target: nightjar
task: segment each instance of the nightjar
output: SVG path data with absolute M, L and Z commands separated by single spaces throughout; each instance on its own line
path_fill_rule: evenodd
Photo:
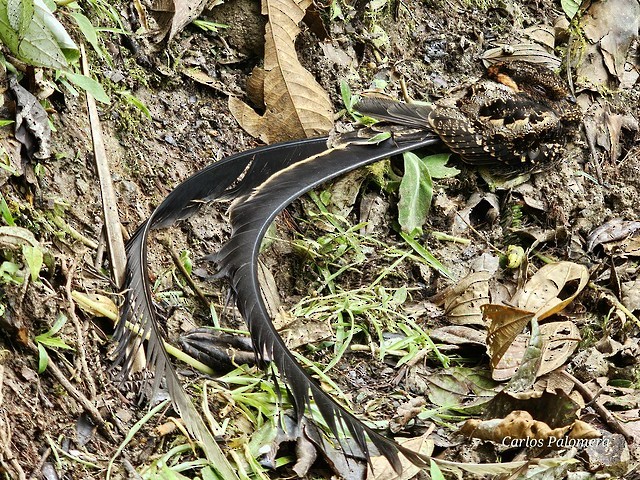
M 403 103 L 376 97 L 366 97 L 357 104 L 356 111 L 379 120 L 420 129 L 428 129 L 436 133 L 447 146 L 469 164 L 491 167 L 496 174 L 507 177 L 529 172 L 542 171 L 555 165 L 562 157 L 567 137 L 581 119 L 581 111 L 564 86 L 562 81 L 555 73 L 543 66 L 518 60 L 496 63 L 488 68 L 486 76 L 469 86 L 462 88 L 455 94 L 428 105 Z

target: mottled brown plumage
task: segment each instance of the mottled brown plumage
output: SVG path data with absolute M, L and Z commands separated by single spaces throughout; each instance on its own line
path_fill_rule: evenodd
M 486 77 L 453 95 L 430 105 L 407 104 L 379 98 L 365 98 L 357 106 L 358 111 L 373 118 L 407 126 L 430 129 L 436 133 L 449 148 L 469 164 L 495 167 L 495 172 L 500 175 L 507 176 L 547 169 L 562 158 L 567 135 L 581 117 L 580 109 L 571 98 L 559 77 L 543 66 L 520 61 L 490 65 Z

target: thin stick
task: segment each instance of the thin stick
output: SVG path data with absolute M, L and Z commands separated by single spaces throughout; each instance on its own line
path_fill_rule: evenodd
M 106 154 L 96 103 L 92 95 L 87 91 L 86 97 L 92 136 L 96 166 L 100 183 L 104 220 L 109 249 L 113 279 L 119 289 L 123 286 L 125 277 L 126 255 L 121 225 L 118 212 L 115 191 Z M 82 69 L 85 76 L 90 76 L 88 64 L 83 44 L 81 44 Z

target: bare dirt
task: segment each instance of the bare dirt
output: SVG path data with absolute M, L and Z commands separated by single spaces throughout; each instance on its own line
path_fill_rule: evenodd
M 104 252 L 89 243 L 103 245 L 102 210 L 84 96 L 74 97 L 65 91 L 50 97 L 50 116 L 55 127 L 51 159 L 45 162 L 37 186 L 26 184 L 21 176 L 2 177 L 2 191 L 17 225 L 30 229 L 55 257 L 54 265 L 43 270 L 42 281 L 18 285 L 2 284 L 0 302 L 5 307 L 0 355 L 0 470 L 8 478 L 104 478 L 109 460 L 134 423 L 148 412 L 147 404 L 138 405 L 135 379 L 123 389 L 109 368 L 111 325 L 79 310 L 70 295 L 70 290 L 104 293 L 118 300 L 108 276 Z M 100 107 L 102 126 L 124 228 L 131 233 L 174 186 L 199 169 L 220 158 L 260 145 L 241 129 L 228 110 L 226 92 L 242 93 L 252 68 L 260 64 L 264 20 L 252 1 L 236 0 L 208 13 L 208 18 L 231 26 L 217 35 L 189 26 L 169 46 L 156 51 L 142 38 L 142 50 L 153 65 L 140 65 L 114 34 L 103 38 L 114 59 L 111 67 L 92 55 L 92 70 L 107 86 L 113 103 Z M 482 75 L 481 55 L 496 39 L 506 43 L 520 37 L 519 29 L 538 24 L 552 25 L 562 13 L 559 4 L 550 1 L 484 2 L 415 1 L 391 2 L 375 19 L 366 16 L 364 2 L 355 2 L 351 21 L 328 20 L 327 11 L 319 10 L 328 31 L 323 39 L 306 26 L 296 45 L 302 62 L 329 93 L 337 111 L 342 107 L 338 81 L 345 78 L 354 92 L 386 82 L 386 92 L 401 98 L 400 77 L 405 81 L 408 94 L 417 100 L 436 100 L 452 88 Z M 466 248 L 425 238 L 428 247 L 459 277 L 467 271 L 464 262 L 487 250 L 489 242 L 504 247 L 505 220 L 516 198 L 526 214 L 523 230 L 553 232 L 557 236 L 547 244 L 544 255 L 568 259 L 592 229 L 613 218 L 639 221 L 640 160 L 636 133 L 622 129 L 620 157 L 615 163 L 600 155 L 603 183 L 597 183 L 597 173 L 583 134 L 572 141 L 566 161 L 555 170 L 542 173 L 512 191 L 498 191 L 501 216 L 495 224 L 478 223 L 479 235 Z M 349 354 L 330 374 L 354 401 L 358 415 L 371 403 L 384 405 L 369 416 L 374 421 L 393 416 L 411 385 L 395 383 L 400 371 L 362 352 Z M 154 240 L 149 258 L 156 290 L 187 297 L 186 302 L 173 302 L 169 294 L 158 300 L 167 320 L 167 338 L 174 343 L 186 329 L 209 322 L 209 313 L 190 296 L 191 290 L 177 286 L 168 250 Z M 177 253 L 188 248 L 193 259 L 215 250 L 229 234 L 222 207 L 211 207 L 165 234 Z M 291 305 L 319 283 L 304 259 L 286 245 L 267 250 L 265 261 L 274 274 L 283 306 Z M 489 189 L 474 170 L 458 163 L 463 172 L 455 178 L 438 182 L 427 229 L 449 231 L 455 209 L 462 208 L 472 193 Z M 402 267 L 389 286 L 415 286 L 411 308 L 428 312 L 416 316 L 426 329 L 444 322 L 427 300 L 447 283 L 442 278 L 415 265 Z M 161 419 L 143 428 L 115 462 L 114 478 L 137 478 L 131 473 L 172 447 L 175 436 L 161 437 L 151 430 Z M 49 350 L 51 365 L 40 375 L 34 337 L 47 331 L 61 314 L 68 319 L 59 335 L 73 350 Z M 601 326 L 609 303 L 596 295 L 583 301 L 585 309 L 593 309 L 586 326 L 596 337 L 606 332 L 619 339 L 633 337 L 638 327 L 616 332 Z M 309 234 L 314 228 L 299 221 L 306 211 L 298 202 L 278 225 L 281 236 L 292 239 L 296 229 Z M 637 92 L 608 95 L 614 111 L 639 117 Z M 396 199 L 370 182 L 360 198 L 380 197 L 388 207 L 381 218 L 392 223 Z M 64 378 L 93 405 L 108 425 L 109 434 L 93 426 L 97 422 L 63 382 Z M 180 72 L 189 67 L 198 67 L 220 82 L 217 89 L 203 86 Z M 88 241 L 82 242 L 65 233 L 50 219 L 54 209 Z M 199 280 L 219 307 L 227 302 L 225 286 Z M 373 20 L 390 36 L 387 44 L 376 47 L 366 28 Z M 149 120 L 117 93 L 127 89 L 149 108 Z M 494 461 L 500 453 L 479 448 L 465 461 Z M 396 244 L 400 238 L 384 224 L 375 230 L 380 240 Z M 10 153 L 16 150 L 10 127 L 3 127 L 3 144 Z M 371 271 L 389 260 L 372 254 Z M 240 320 L 229 313 L 222 321 L 239 328 Z M 354 287 L 371 276 L 345 278 Z M 635 278 L 635 263 L 629 265 L 625 282 Z M 272 478 L 290 477 L 291 471 L 272 472 Z M 327 351 L 314 354 L 317 360 L 329 355 Z M 349 218 L 358 223 L 357 207 Z M 604 260 L 591 257 L 589 267 Z M 446 439 L 449 430 L 436 430 Z M 427 371 L 438 371 L 432 361 Z

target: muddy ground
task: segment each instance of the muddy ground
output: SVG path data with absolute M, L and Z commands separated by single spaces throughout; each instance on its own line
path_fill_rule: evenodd
M 44 163 L 36 185 L 25 182 L 24 176 L 2 176 L 2 191 L 17 225 L 32 230 L 56 260 L 43 271 L 41 282 L 3 283 L 0 298 L 5 309 L 1 351 L 0 466 L 6 478 L 104 478 L 109 461 L 133 424 L 149 411 L 133 392 L 140 384 L 136 378 L 123 389 L 110 367 L 110 324 L 77 308 L 70 291 L 102 293 L 119 302 L 108 276 L 102 229 L 102 210 L 84 98 L 63 90 L 49 97 L 51 118 L 55 128 L 51 158 Z M 130 234 L 175 185 L 212 161 L 261 144 L 242 130 L 227 108 L 228 92 L 241 95 L 252 68 L 261 63 L 264 20 L 252 1 L 234 0 L 205 13 L 208 18 L 231 26 L 215 34 L 189 26 L 164 48 L 141 36 L 137 52 L 125 48 L 117 35 L 102 36 L 114 63 L 110 65 L 91 54 L 92 72 L 102 79 L 112 99 L 110 106 L 100 105 L 102 126 L 124 228 Z M 344 8 L 348 21 L 328 18 L 328 9 L 316 6 L 327 30 L 322 39 L 307 26 L 296 43 L 301 63 L 315 75 L 338 111 L 343 107 L 338 82 L 346 79 L 354 92 L 386 83 L 386 92 L 400 99 L 402 78 L 411 97 L 418 100 L 435 100 L 457 85 L 482 75 L 481 55 L 496 42 L 518 41 L 521 29 L 535 25 L 551 25 L 563 15 L 558 2 L 407 1 L 391 3 L 371 19 L 362 1 Z M 640 161 L 635 132 L 623 128 L 618 159 L 612 160 L 600 153 L 598 173 L 583 132 L 571 141 L 566 160 L 556 169 L 536 175 L 514 191 L 498 190 L 499 216 L 493 224 L 480 222 L 469 246 L 444 243 L 425 235 L 425 243 L 458 278 L 469 270 L 464 262 L 490 250 L 488 244 L 505 247 L 506 219 L 514 202 L 524 206 L 523 230 L 551 233 L 540 253 L 555 259 L 578 259 L 603 276 L 605 257 L 583 256 L 585 238 L 596 227 L 611 219 L 638 220 Z M 349 353 L 329 374 L 354 402 L 356 414 L 372 420 L 389 420 L 412 387 L 410 378 L 391 383 L 398 373 L 392 361 L 387 364 L 363 352 Z M 326 232 L 304 221 L 312 202 L 297 202 L 277 225 L 282 243 L 263 254 L 277 281 L 278 294 L 285 310 L 318 285 L 317 274 L 302 255 L 287 245 L 297 233 L 318 237 Z M 149 257 L 156 292 L 166 292 L 157 299 L 167 317 L 166 335 L 174 344 L 180 334 L 194 326 L 211 322 L 209 312 L 194 300 L 189 288 L 178 286 L 169 252 L 155 238 Z M 229 233 L 223 207 L 207 207 L 202 213 L 164 234 L 175 251 L 189 250 L 194 260 L 217 248 Z M 451 231 L 453 211 L 462 209 L 473 192 L 488 192 L 488 186 L 473 169 L 451 160 L 463 173 L 437 183 L 432 210 L 425 230 Z M 440 311 L 427 300 L 448 285 L 447 281 L 420 265 L 407 262 L 386 283 L 387 287 L 414 286 L 407 308 L 426 329 L 445 323 Z M 171 415 L 171 410 L 149 422 L 114 462 L 114 478 L 131 478 L 177 442 L 175 433 L 162 438 L 152 429 Z M 621 343 L 636 337 L 638 329 L 627 317 L 625 326 L 608 323 L 611 306 L 598 290 L 584 296 L 568 315 L 579 315 L 584 339 L 615 338 Z M 348 220 L 358 224 L 362 199 L 381 198 L 382 220 L 373 231 L 377 239 L 395 245 L 402 241 L 388 224 L 394 221 L 396 198 L 368 180 Z M 487 462 L 501 457 L 501 451 L 469 441 L 447 443 L 451 425 L 435 430 L 450 459 Z M 73 350 L 50 349 L 51 363 L 40 375 L 34 337 L 47 331 L 62 314 L 68 319 L 59 335 Z M 628 91 L 607 95 L 613 111 L 638 117 L 638 92 Z M 196 277 L 220 312 L 227 301 L 226 287 Z M 96 422 L 63 378 L 96 408 L 111 432 L 91 427 Z M 193 66 L 217 80 L 216 88 L 205 87 L 181 72 Z M 368 32 L 373 21 L 388 33 L 389 41 L 377 48 Z M 130 90 L 150 110 L 151 120 L 124 99 L 121 91 Z M 367 273 L 392 262 L 374 252 L 360 269 Z M 77 240 L 52 221 L 53 211 L 85 239 Z M 619 283 L 634 283 L 637 268 L 632 256 Z M 345 288 L 367 283 L 371 275 L 345 275 Z M 16 146 L 9 126 L 3 128 L 4 144 L 13 159 Z M 242 322 L 228 309 L 220 321 L 236 329 Z M 363 407 L 384 397 L 386 406 L 365 414 Z M 320 461 L 311 478 L 328 478 L 328 468 Z M 266 474 L 271 478 L 292 478 L 286 467 Z M 437 363 L 430 359 L 421 375 L 437 372 Z M 305 353 L 319 361 L 331 356 L 328 352 Z M 629 393 L 632 398 L 639 379 L 634 376 Z M 586 471 L 588 462 L 577 465 L 577 471 Z M 97 25 L 102 19 L 88 13 Z M 632 453 L 628 466 L 638 462 Z

